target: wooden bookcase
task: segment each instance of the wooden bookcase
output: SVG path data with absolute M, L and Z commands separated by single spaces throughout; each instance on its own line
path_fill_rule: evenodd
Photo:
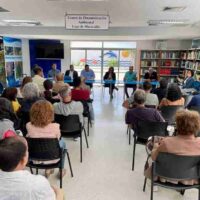
M 167 77 L 167 79 L 173 79 L 179 75 L 182 71 L 181 66 L 182 62 L 183 50 L 141 50 L 140 59 L 140 69 L 139 71 L 140 75 L 140 79 L 144 76 L 145 72 L 145 70 L 147 70 L 151 67 L 157 71 L 158 77 L 159 79 L 163 77 Z

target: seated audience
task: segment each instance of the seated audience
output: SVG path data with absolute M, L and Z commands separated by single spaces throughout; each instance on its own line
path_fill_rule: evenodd
M 181 88 L 186 89 L 193 88 L 193 86 L 194 80 L 195 82 L 193 75 L 194 77 L 194 71 L 190 70 L 187 70 L 187 72 L 186 76 L 187 76 L 185 80 L 183 82 L 183 87 Z
M 57 64 L 55 63 L 53 63 L 51 67 L 51 70 L 48 71 L 48 77 L 51 78 L 55 79 L 57 74 L 61 73 L 59 72 L 61 71 L 57 69 Z
M 55 115 L 56 114 L 58 114 L 66 116 L 71 115 L 79 115 L 80 122 L 83 124 L 83 106 L 81 102 L 72 101 L 71 90 L 69 86 L 64 86 L 59 92 L 59 94 L 61 98 L 61 102 L 53 104 L 54 108 Z
M 32 82 L 38 85 L 39 90 L 42 94 L 44 91 L 43 83 L 45 80 L 43 73 L 43 69 L 41 67 L 37 66 L 33 69 L 34 74 L 35 74 L 33 78 L 32 77 Z
M 53 92 L 58 93 L 61 88 L 65 86 L 69 86 L 68 85 L 67 83 L 64 83 L 64 78 L 62 73 L 60 73 L 56 75 L 56 81 L 53 85 Z
M 78 72 L 74 70 L 74 64 L 73 66 L 71 63 L 70 68 L 69 70 L 66 70 L 65 75 L 66 76 L 70 77 L 71 79 L 72 80 L 78 77 Z
M 13 131 L 15 131 L 14 126 L 14 122 L 12 122 L 16 120 L 16 117 L 13 111 L 12 105 L 10 101 L 5 98 L 1 97 L 0 98 L 0 141 L 3 138 L 5 133 L 10 130 Z
M 34 83 L 30 82 L 32 83 L 27 83 L 24 87 L 22 92 L 23 94 L 24 99 L 23 100 L 21 105 L 21 109 L 20 110 L 24 112 L 29 112 L 30 109 L 33 103 L 37 102 L 36 101 L 41 99 L 38 86 Z
M 90 96 L 90 94 L 89 90 L 85 90 L 81 88 L 81 78 L 79 77 L 75 79 L 74 80 L 74 90 L 73 88 L 71 92 L 72 98 L 72 100 L 78 101 L 85 100 L 85 101 L 89 100 Z
M 177 136 L 169 137 L 164 138 L 157 143 L 154 144 L 154 147 L 151 154 L 152 160 L 156 160 L 157 157 L 160 152 L 173 153 L 171 154 L 190 156 L 199 156 L 200 154 L 200 138 L 196 136 L 200 129 L 200 118 L 198 113 L 194 111 L 182 110 L 176 113 Z M 191 185 L 198 183 L 198 180 L 184 180 L 180 181 L 182 184 Z M 149 168 L 146 173 L 147 177 L 150 173 L 150 168 Z M 173 183 L 178 183 L 178 181 L 173 180 L 172 179 Z M 162 178 L 161 181 L 165 181 Z
M 152 86 L 150 82 L 149 81 L 145 81 L 143 84 L 143 89 L 145 92 L 145 106 L 152 106 L 157 107 L 159 103 L 157 95 L 150 93 L 152 88 Z M 134 105 L 134 94 L 132 94 L 131 97 L 124 101 L 123 106 L 126 108 L 130 108 L 133 103 Z
M 145 106 L 146 98 L 146 94 L 144 90 L 139 89 L 135 91 L 134 96 L 134 102 L 136 106 L 136 107 L 127 111 L 125 119 L 126 124 L 131 124 L 133 129 L 138 126 L 137 125 L 138 121 L 142 120 L 145 121 L 160 122 L 164 122 L 164 120 L 163 118 L 157 110 L 153 108 L 146 108 Z
M 59 142 L 61 148 L 64 149 L 66 148 L 66 145 L 63 139 L 60 140 L 61 135 L 60 130 L 60 125 L 56 123 L 52 123 L 54 119 L 54 112 L 53 107 L 51 103 L 45 100 L 39 100 L 32 105 L 30 112 L 30 122 L 27 123 L 26 128 L 28 133 L 26 137 L 35 138 L 56 138 L 60 141 Z M 63 169 L 62 173 L 63 177 L 66 173 L 65 168 L 64 170 L 65 154 L 63 154 L 62 165 Z M 47 177 L 52 173 L 53 173 L 53 170 L 46 170 L 45 173 Z
M 84 90 L 88 90 L 91 94 L 91 89 L 87 84 L 86 86 L 85 80 L 87 80 L 83 77 L 81 77 L 81 83 L 80 88 Z
M 17 98 L 17 88 L 13 87 L 10 87 L 6 88 L 3 92 L 2 97 L 4 97 L 11 101 L 13 109 L 13 110 L 16 114 L 19 110 L 21 106 L 18 101 Z
M 144 79 L 150 81 L 148 80 L 153 81 L 157 81 L 158 79 L 157 73 L 154 69 L 150 67 L 148 71 L 145 73 L 144 78 Z
M 10 137 L 0 141 L 0 199 L 27 200 L 40 200 L 38 199 L 45 200 L 63 200 L 63 194 L 60 189 L 56 188 L 57 187 L 52 187 L 46 178 L 40 175 L 32 175 L 29 171 L 25 170 L 26 165 L 28 161 L 28 152 L 27 143 L 25 139 L 21 137 Z
M 130 82 L 137 81 L 137 74 L 134 70 L 133 72 L 133 68 L 135 67 L 131 66 L 129 67 L 129 71 L 126 72 L 124 78 L 124 82 Z M 127 97 L 128 98 L 129 98 L 128 89 L 129 88 L 133 88 L 133 90 L 132 95 L 136 89 L 137 84 L 133 84 L 125 83 L 124 87 L 125 93 Z
M 179 106 L 184 105 L 185 101 L 185 100 L 182 96 L 181 90 L 180 90 L 179 86 L 175 83 L 171 83 L 168 88 L 167 91 L 166 98 L 163 98 L 160 103 L 159 107 L 161 108 L 163 106 Z
M 116 75 L 114 71 L 114 68 L 113 67 L 109 67 L 108 72 L 106 72 L 103 78 L 105 82 L 106 80 L 116 81 Z M 114 89 L 118 90 L 118 89 L 115 85 L 115 83 L 105 83 L 104 86 L 105 87 L 109 87 L 109 93 L 111 98 L 113 98 L 113 91 Z
M 53 92 L 52 93 L 53 83 L 51 80 L 45 80 L 43 84 L 45 89 L 44 94 L 44 98 L 49 101 L 49 102 L 54 103 L 59 101 L 59 99 L 56 95 L 58 94 Z
M 198 107 L 196 106 L 200 107 L 200 94 L 196 95 L 194 95 L 191 100 L 186 107 L 189 109 L 194 106 L 194 107 Z
M 19 98 L 23 98 L 23 93 L 22 95 L 23 88 L 25 85 L 26 84 L 30 82 L 32 82 L 32 78 L 29 76 L 27 76 L 23 78 L 21 86 L 18 90 L 18 91 L 17 97 Z
M 167 80 L 163 78 L 164 79 L 161 79 L 159 83 L 161 85 L 157 88 L 153 89 L 152 93 L 157 95 L 157 96 L 159 100 L 160 103 L 161 101 L 164 97 L 166 97 L 167 90 L 168 82 Z

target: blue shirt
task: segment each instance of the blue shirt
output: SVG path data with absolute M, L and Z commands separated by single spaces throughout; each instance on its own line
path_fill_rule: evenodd
M 60 70 L 56 69 L 54 69 L 56 70 L 52 69 L 48 71 L 48 77 L 52 77 L 52 78 L 56 77 L 56 75 L 60 73 Z
M 189 108 L 193 106 L 200 106 L 200 94 L 194 96 L 193 97 L 187 106 L 187 108 Z
M 137 75 L 136 77 L 137 73 L 136 72 L 132 72 L 128 71 L 129 72 L 126 72 L 124 77 L 125 81 L 131 81 L 129 82 L 133 81 L 136 81 L 137 79 Z
M 95 79 L 95 75 L 93 70 L 90 69 L 89 71 L 83 70 L 81 72 L 81 76 L 85 78 L 87 79 L 85 80 L 88 80 Z

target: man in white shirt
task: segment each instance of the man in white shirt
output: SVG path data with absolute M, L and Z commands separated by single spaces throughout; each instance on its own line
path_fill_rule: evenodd
M 28 159 L 28 150 L 26 141 L 24 138 L 16 136 L 17 137 L 12 137 L 4 139 L 0 141 L 0 195 L 0 199 L 7 200 L 40 200 L 63 200 L 63 195 L 60 189 L 55 188 L 50 186 L 48 180 L 44 177 L 40 175 L 32 175 L 29 171 L 23 170 L 26 166 Z
M 45 78 L 43 76 L 43 69 L 41 67 L 37 66 L 33 69 L 34 74 L 35 74 L 33 78 L 32 79 L 33 83 L 37 84 L 41 93 L 43 93 L 45 89 L 44 88 L 43 84 L 45 80 Z

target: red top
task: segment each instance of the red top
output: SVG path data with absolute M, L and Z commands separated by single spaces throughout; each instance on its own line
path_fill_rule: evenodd
M 90 94 L 89 90 L 87 90 L 79 89 L 81 90 L 73 89 L 71 91 L 72 96 L 72 100 L 78 101 L 82 100 L 86 100 L 86 101 L 90 98 Z

